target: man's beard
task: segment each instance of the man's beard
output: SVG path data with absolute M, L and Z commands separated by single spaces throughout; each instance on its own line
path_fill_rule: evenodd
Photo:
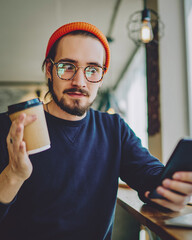
M 67 103 L 66 99 L 63 97 L 59 100 L 53 88 L 53 84 L 51 80 L 49 86 L 49 91 L 52 97 L 52 98 L 59 108 L 68 113 L 72 115 L 79 116 L 83 116 L 87 111 L 93 103 L 94 101 L 94 100 L 90 103 L 84 106 L 81 106 L 80 104 L 80 100 L 76 99 L 71 99 L 71 100 L 73 103 L 71 105 Z M 79 92 L 83 94 L 87 97 L 89 96 L 89 93 L 87 91 L 77 88 L 72 88 L 63 91 L 63 94 L 65 94 L 68 92 Z

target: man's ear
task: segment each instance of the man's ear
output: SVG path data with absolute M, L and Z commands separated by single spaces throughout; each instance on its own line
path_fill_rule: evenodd
M 51 74 L 52 68 L 52 64 L 48 59 L 46 62 L 46 77 L 51 79 L 52 77 L 52 72 Z

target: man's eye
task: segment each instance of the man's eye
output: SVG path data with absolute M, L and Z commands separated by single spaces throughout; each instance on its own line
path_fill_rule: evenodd
M 63 63 L 59 63 L 58 66 L 58 68 L 63 68 L 64 66 L 64 64 Z
M 65 64 L 64 67 L 65 71 L 74 71 L 74 69 L 75 69 L 73 65 L 67 64 Z
M 73 65 L 69 64 L 60 63 L 58 66 L 58 68 L 63 70 L 64 72 L 69 71 L 74 71 L 74 69 L 75 69 Z
M 87 73 L 88 72 L 91 74 L 97 73 L 98 72 L 98 68 L 96 67 L 90 67 L 87 69 Z

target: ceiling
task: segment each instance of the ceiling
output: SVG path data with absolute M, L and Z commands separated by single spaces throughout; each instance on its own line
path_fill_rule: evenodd
M 111 63 L 110 68 L 105 78 L 104 85 L 104 89 L 115 85 L 127 63 L 136 49 L 135 44 L 128 37 L 126 26 L 130 15 L 134 12 L 143 8 L 143 0 L 32 0 L 0 0 L 0 75 L 0 85 L 14 82 L 15 84 L 20 82 L 24 83 L 35 82 L 37 83 L 45 81 L 44 75 L 41 70 L 41 66 L 44 59 L 45 51 L 48 40 L 50 36 L 57 28 L 66 23 L 73 21 L 85 21 L 95 25 L 102 30 L 105 35 L 111 37 L 115 40 L 110 43 L 111 53 Z M 117 8 L 117 3 L 119 4 Z

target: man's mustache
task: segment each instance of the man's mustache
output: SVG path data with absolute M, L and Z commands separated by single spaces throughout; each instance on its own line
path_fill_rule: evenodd
M 63 91 L 63 95 L 64 93 L 68 93 L 77 92 L 87 96 L 89 96 L 89 95 L 88 91 L 84 90 L 85 89 L 73 88 L 69 88 L 71 89 L 67 89 Z

